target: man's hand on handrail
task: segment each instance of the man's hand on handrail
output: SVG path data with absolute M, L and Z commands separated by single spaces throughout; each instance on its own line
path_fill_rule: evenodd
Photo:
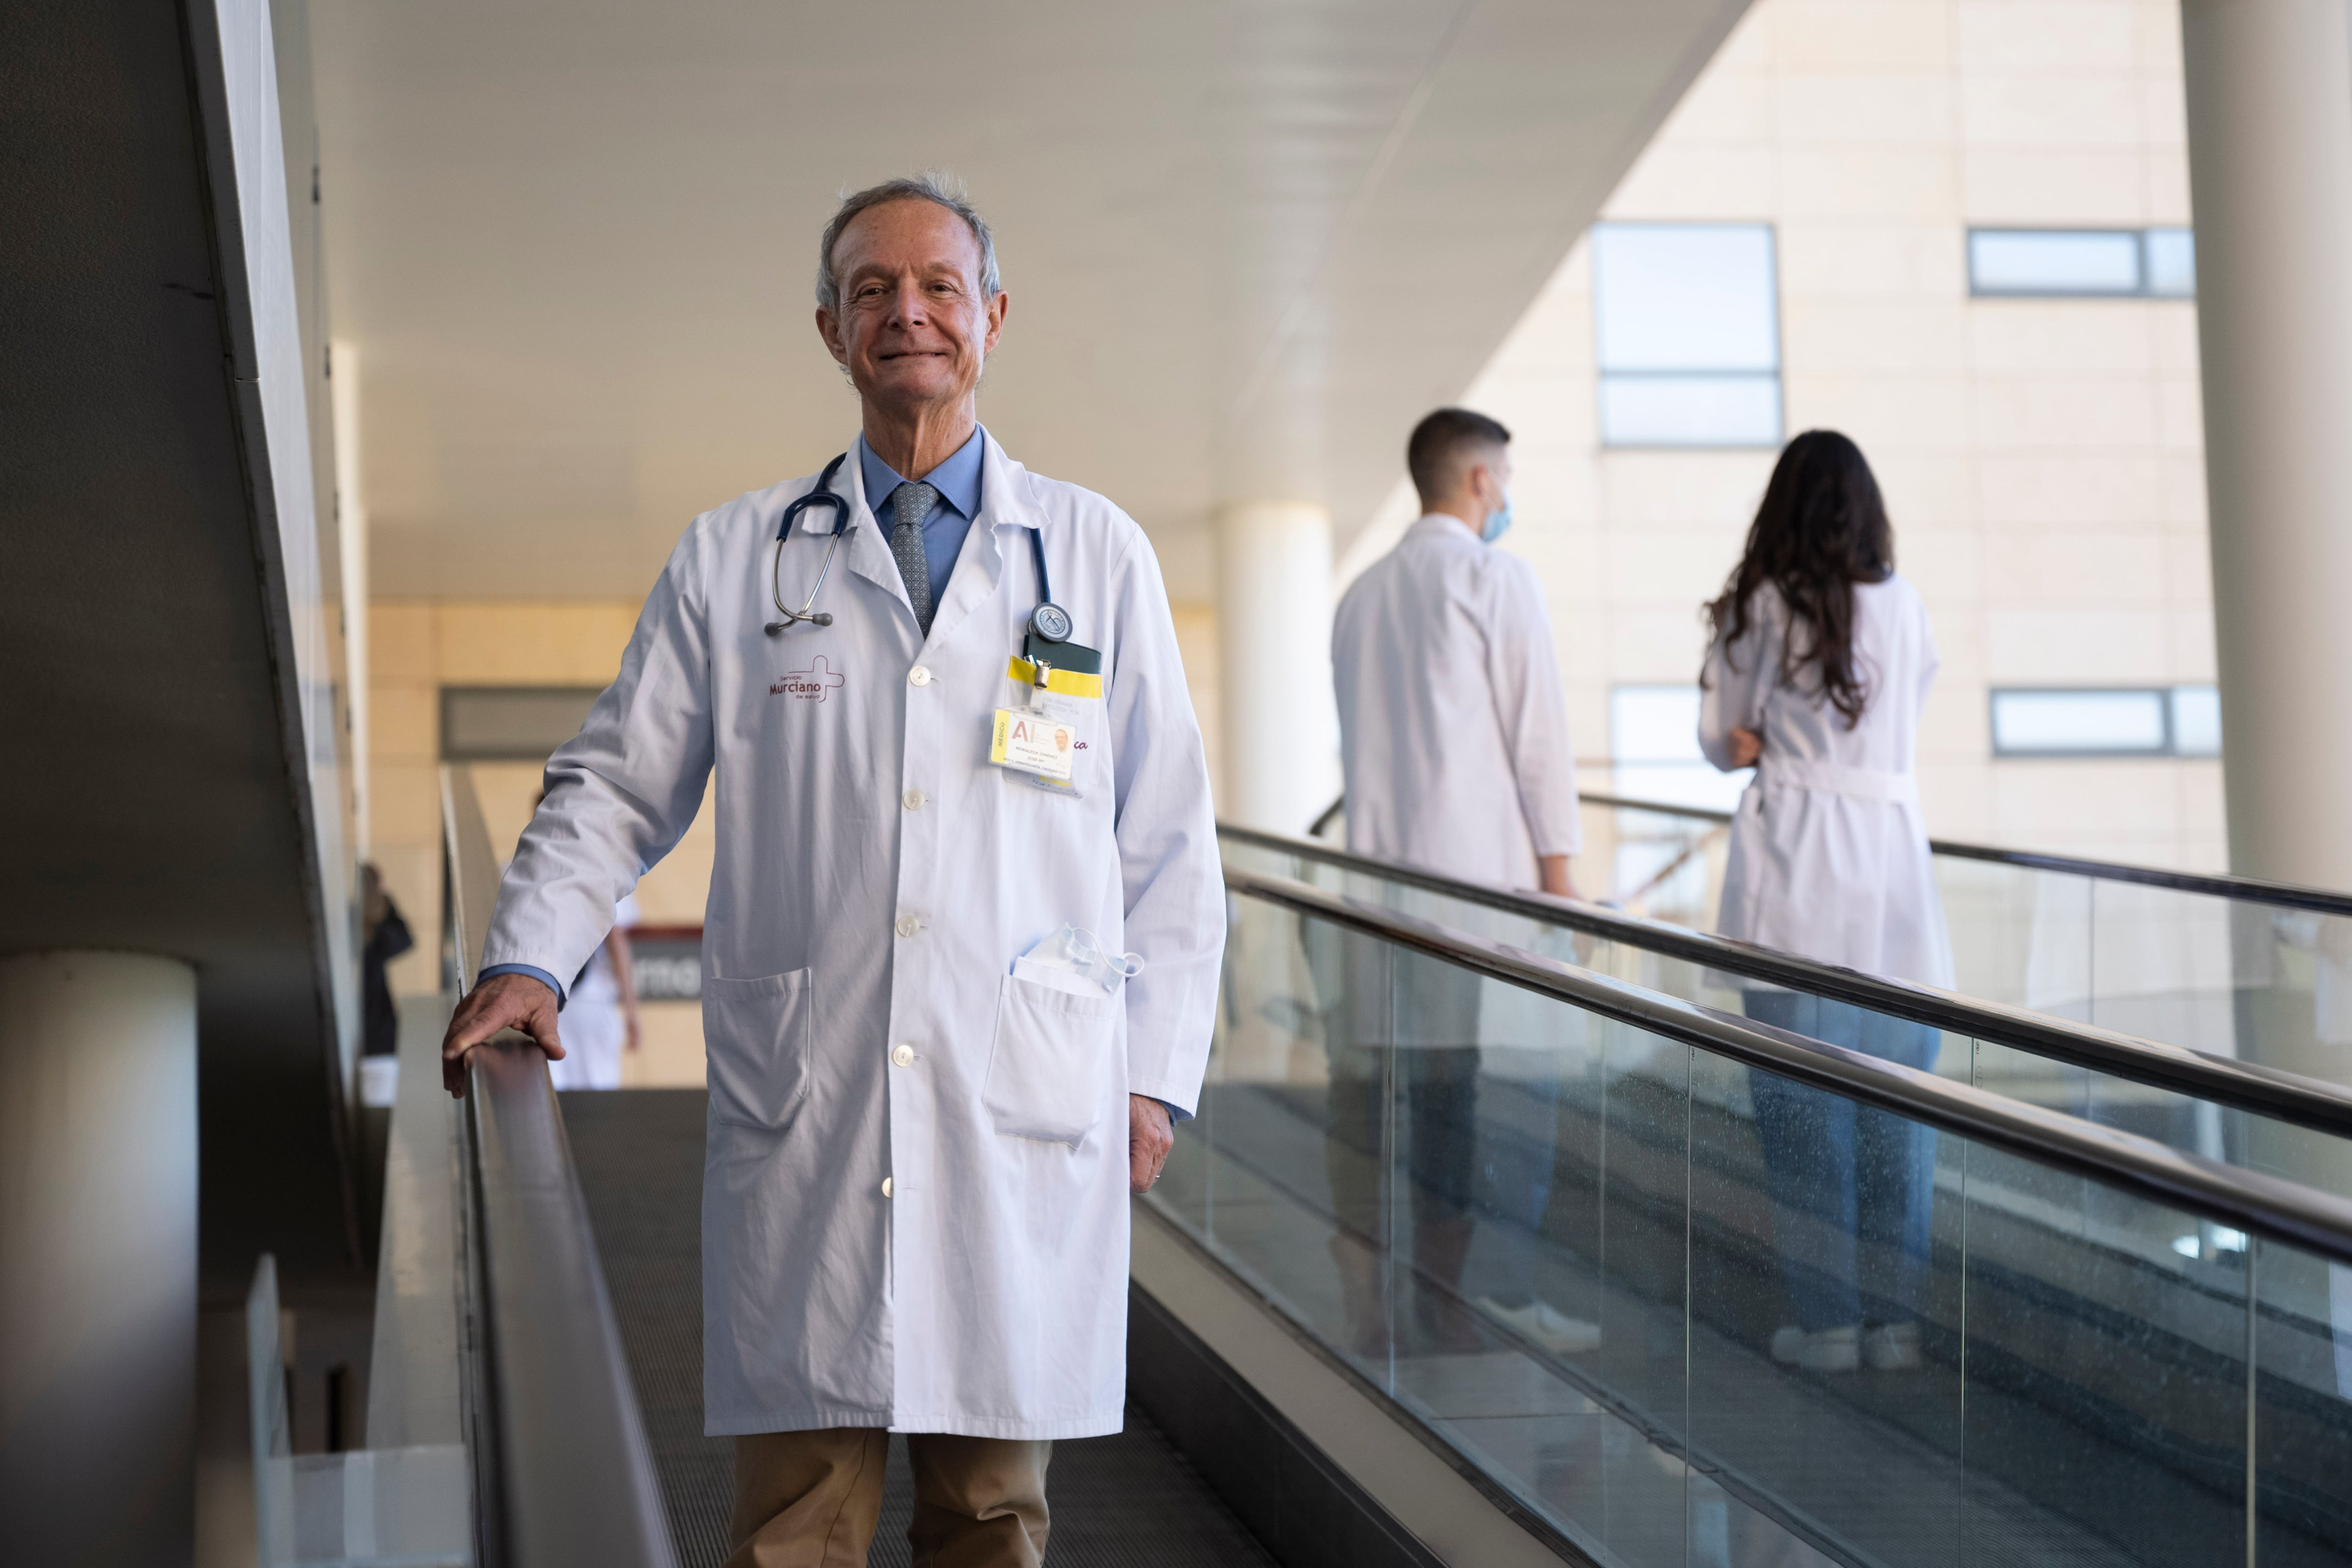
M 454 1014 L 442 1046 L 444 1084 L 453 1097 L 464 1097 L 467 1052 L 509 1027 L 530 1036 L 551 1060 L 562 1060 L 566 1053 L 559 1040 L 557 998 L 548 985 L 529 976 L 511 972 L 496 975 L 479 984 L 462 999 Z

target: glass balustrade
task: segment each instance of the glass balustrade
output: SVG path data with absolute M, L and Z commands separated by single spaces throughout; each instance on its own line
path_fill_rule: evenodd
M 2352 1270 L 2117 1186 L 2070 1174 L 1246 894 L 1236 897 L 1212 1070 L 1197 1116 L 1149 1201 L 1459 1460 L 1607 1564 L 2352 1563 Z M 1791 1017 L 1878 1053 L 1972 1075 L 1975 1043 L 1890 1019 Z M 1647 984 L 1661 964 L 1555 930 L 1493 930 L 1512 944 Z
M 1956 988 L 1967 995 L 2341 1083 L 2352 1085 L 2352 915 L 2272 900 L 2134 882 L 2122 876 L 2039 867 L 1958 845 L 1944 845 L 1933 862 L 1955 951 Z M 1630 912 L 1705 931 L 1716 928 L 1728 831 L 1717 813 L 1615 804 L 1606 799 L 1587 799 L 1581 814 L 1588 851 L 1579 862 L 1591 896 L 1614 898 Z
M 2121 956 L 2138 943 L 2181 949 L 2190 930 L 2224 900 L 1939 856 L 1963 995 L 2227 1057 L 2230 1041 L 2193 1025 L 2233 1006 L 2245 1016 L 2294 1012 L 2292 988 L 2242 989 L 2235 998 L 2189 985 L 2161 1006 L 2153 991 L 2112 998 L 2102 1007 L 2060 1005 L 2060 998 L 2087 995 L 2103 953 L 2113 989 L 2126 991 Z M 1947 1032 L 1918 1063 L 1946 1077 L 2153 1138 L 2168 1145 L 2336 1192 L 2352 1194 L 2352 1141 L 1998 1043 Z M 1672 997 L 1793 1027 L 1795 1000 L 1748 979 L 1638 946 L 1577 935 L 1549 921 L 1228 835 L 1223 848 L 1228 864 L 1286 877 L 1595 969 Z M 1654 885 L 1652 901 L 1626 900 L 1628 913 L 1699 929 L 1712 927 L 1712 905 L 1664 898 L 1677 877 L 1686 884 L 1720 883 L 1721 829 L 1702 820 L 1622 810 L 1611 815 L 1701 829 L 1634 865 L 1681 864 Z M 2249 1059 L 2326 1082 L 2352 1082 L 2352 1051 L 2339 1066 L 2306 1051 L 2287 1062 L 2275 1050 Z M 1897 1027 L 1898 1021 L 1847 1008 L 1831 1031 Z M 1994 959 L 1990 931 L 2027 931 Z M 2275 912 L 2240 905 L 2232 916 L 2243 926 Z M 1593 867 L 1615 865 L 1604 849 L 1583 857 Z M 2193 977 L 2195 961 L 2182 951 L 2172 967 Z M 2092 918 L 2095 904 L 2116 913 L 2104 928 Z M 1954 896 L 1955 883 L 1974 886 L 1973 902 Z M 2276 1042 L 2284 1031 L 2273 1023 L 2265 1037 Z M 1970 986 L 1970 973 L 1995 978 Z

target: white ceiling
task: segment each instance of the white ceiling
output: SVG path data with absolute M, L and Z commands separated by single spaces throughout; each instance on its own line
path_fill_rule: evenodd
M 845 5 L 727 0 L 311 0 L 334 334 L 362 347 L 365 476 L 378 594 L 499 597 L 640 595 L 688 517 L 746 489 L 813 470 L 855 434 L 856 406 L 811 326 L 815 238 L 841 191 L 924 167 L 957 172 L 997 229 L 1011 319 L 982 393 L 982 419 L 1024 463 L 1107 493 L 1152 531 L 1180 599 L 1207 593 L 1202 527 L 1221 501 L 1307 498 L 1329 505 L 1343 544 L 1395 484 L 1411 421 L 1466 386 L 1746 5 L 1746 0 L 1219 0 L 1186 5 L 870 0 Z

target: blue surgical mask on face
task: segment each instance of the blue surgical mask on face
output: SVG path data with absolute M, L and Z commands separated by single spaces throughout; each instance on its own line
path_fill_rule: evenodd
M 1504 504 L 1501 507 L 1487 514 L 1481 530 L 1481 538 L 1491 545 L 1509 529 L 1514 519 L 1512 500 L 1507 491 Z

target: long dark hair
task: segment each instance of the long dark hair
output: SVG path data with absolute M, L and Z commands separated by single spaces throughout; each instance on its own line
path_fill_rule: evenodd
M 1741 560 L 1727 580 L 1723 593 L 1705 607 L 1710 631 L 1728 650 L 1750 627 L 1752 596 L 1768 581 L 1778 589 L 1791 615 L 1779 654 L 1781 680 L 1793 686 L 1811 665 L 1817 671 L 1822 693 L 1853 728 L 1871 698 L 1867 675 L 1855 668 L 1853 645 L 1853 583 L 1883 581 L 1894 570 L 1893 536 L 1879 488 L 1863 453 L 1850 438 L 1834 431 L 1812 430 L 1793 438 L 1780 455 L 1748 537 Z

